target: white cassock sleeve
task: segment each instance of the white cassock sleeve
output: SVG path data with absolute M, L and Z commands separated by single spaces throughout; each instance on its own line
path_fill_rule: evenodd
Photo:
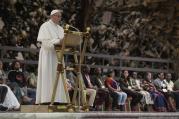
M 46 27 L 47 27 L 47 24 L 43 23 L 45 24 L 42 24 L 39 30 L 38 37 L 37 36 L 37 41 L 43 42 L 44 41 L 48 41 L 46 40 L 50 39 L 50 37 L 48 31 Z
M 53 47 L 52 44 L 49 43 L 49 41 L 50 37 L 46 27 L 47 27 L 46 24 L 42 24 L 39 31 L 37 39 L 37 41 L 40 41 L 41 42 L 43 47 L 48 48 Z
M 54 45 L 55 44 L 59 44 L 64 37 L 64 31 L 62 27 L 58 26 L 58 32 L 59 30 L 58 35 L 58 37 L 57 38 L 53 38 L 53 39 L 49 41 L 49 43 Z
M 45 48 L 50 48 L 54 47 L 54 43 L 55 44 L 61 43 L 59 42 L 63 39 L 64 35 L 64 31 L 63 28 L 59 27 L 58 26 L 59 32 L 58 37 L 56 38 L 49 37 L 54 33 L 50 33 L 54 31 L 49 30 L 51 31 L 49 31 L 47 30 L 48 26 L 45 26 L 48 24 L 43 24 L 40 28 L 38 35 L 37 41 L 41 41 L 42 42 L 42 46 L 47 47 Z

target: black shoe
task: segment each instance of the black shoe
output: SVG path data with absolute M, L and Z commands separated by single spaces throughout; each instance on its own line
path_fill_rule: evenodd
M 125 111 L 125 106 L 123 105 L 119 105 L 120 111 Z
M 96 111 L 96 109 L 95 108 L 90 106 L 89 109 L 89 111 Z
M 0 106 L 0 111 L 7 111 L 8 109 L 8 108 L 1 105 Z
M 114 108 L 113 106 L 112 111 L 119 111 L 119 108 L 115 107 Z

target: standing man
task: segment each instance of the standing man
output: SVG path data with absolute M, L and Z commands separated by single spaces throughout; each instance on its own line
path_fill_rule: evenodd
M 41 42 L 42 43 L 39 55 L 38 74 L 37 88 L 36 103 L 37 104 L 45 103 L 48 104 L 51 102 L 51 99 L 53 91 L 54 83 L 56 79 L 57 64 L 58 62 L 56 52 L 54 48 L 54 45 L 60 43 L 64 37 L 64 31 L 62 27 L 58 25 L 61 20 L 61 11 L 56 9 L 57 10 L 52 10 L 50 16 L 50 20 L 49 20 L 41 25 L 38 35 L 37 41 Z M 56 93 L 54 102 L 61 103 L 67 103 L 66 94 L 65 95 L 64 85 L 62 82 L 62 80 L 59 80 Z

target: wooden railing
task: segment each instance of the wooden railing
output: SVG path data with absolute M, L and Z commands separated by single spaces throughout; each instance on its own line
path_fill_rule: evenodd
M 85 60 L 83 65 L 87 65 L 92 68 L 95 68 L 100 67 L 104 69 L 108 69 L 123 70 L 127 70 L 141 72 L 162 72 L 166 73 L 169 72 L 173 72 L 172 66 L 174 65 L 172 60 L 168 59 L 151 58 L 137 57 L 124 57 L 115 55 L 97 54 L 86 53 L 85 56 Z M 39 50 L 37 49 L 26 48 L 22 48 L 6 46 L 1 46 L 0 49 L 0 57 L 2 61 L 7 63 L 11 62 L 16 59 L 5 58 L 4 56 L 7 54 L 8 51 L 20 52 L 37 53 L 37 57 L 38 56 Z M 21 61 L 21 62 L 29 65 L 37 65 L 39 61 L 35 61 L 30 59 L 26 59 Z M 89 63 L 89 57 L 100 61 L 93 63 Z M 140 65 L 143 63 L 148 63 L 149 65 L 149 67 L 144 67 Z M 109 63 L 113 60 L 117 61 L 117 64 L 113 65 L 112 65 Z M 66 53 L 67 57 L 73 54 L 71 53 Z M 130 64 L 135 64 L 135 66 L 131 66 Z M 159 67 L 156 67 L 156 65 L 159 65 Z M 68 59 L 65 60 L 68 61 Z M 165 68 L 162 67 L 165 66 Z

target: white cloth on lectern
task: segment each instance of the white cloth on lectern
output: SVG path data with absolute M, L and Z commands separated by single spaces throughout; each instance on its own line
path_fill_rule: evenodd
M 42 43 L 39 55 L 38 74 L 37 86 L 36 99 L 36 104 L 48 102 L 51 102 L 51 98 L 53 90 L 54 84 L 54 83 L 56 79 L 57 61 L 58 63 L 56 52 L 54 48 L 54 44 L 58 44 L 63 39 L 64 35 L 64 31 L 62 27 L 58 25 L 57 25 L 51 20 L 48 21 L 41 25 L 38 36 L 37 41 L 39 41 Z M 67 102 L 66 93 L 65 95 L 64 85 L 62 81 L 63 80 L 59 80 L 55 98 L 55 102 L 67 103 L 65 102 Z

